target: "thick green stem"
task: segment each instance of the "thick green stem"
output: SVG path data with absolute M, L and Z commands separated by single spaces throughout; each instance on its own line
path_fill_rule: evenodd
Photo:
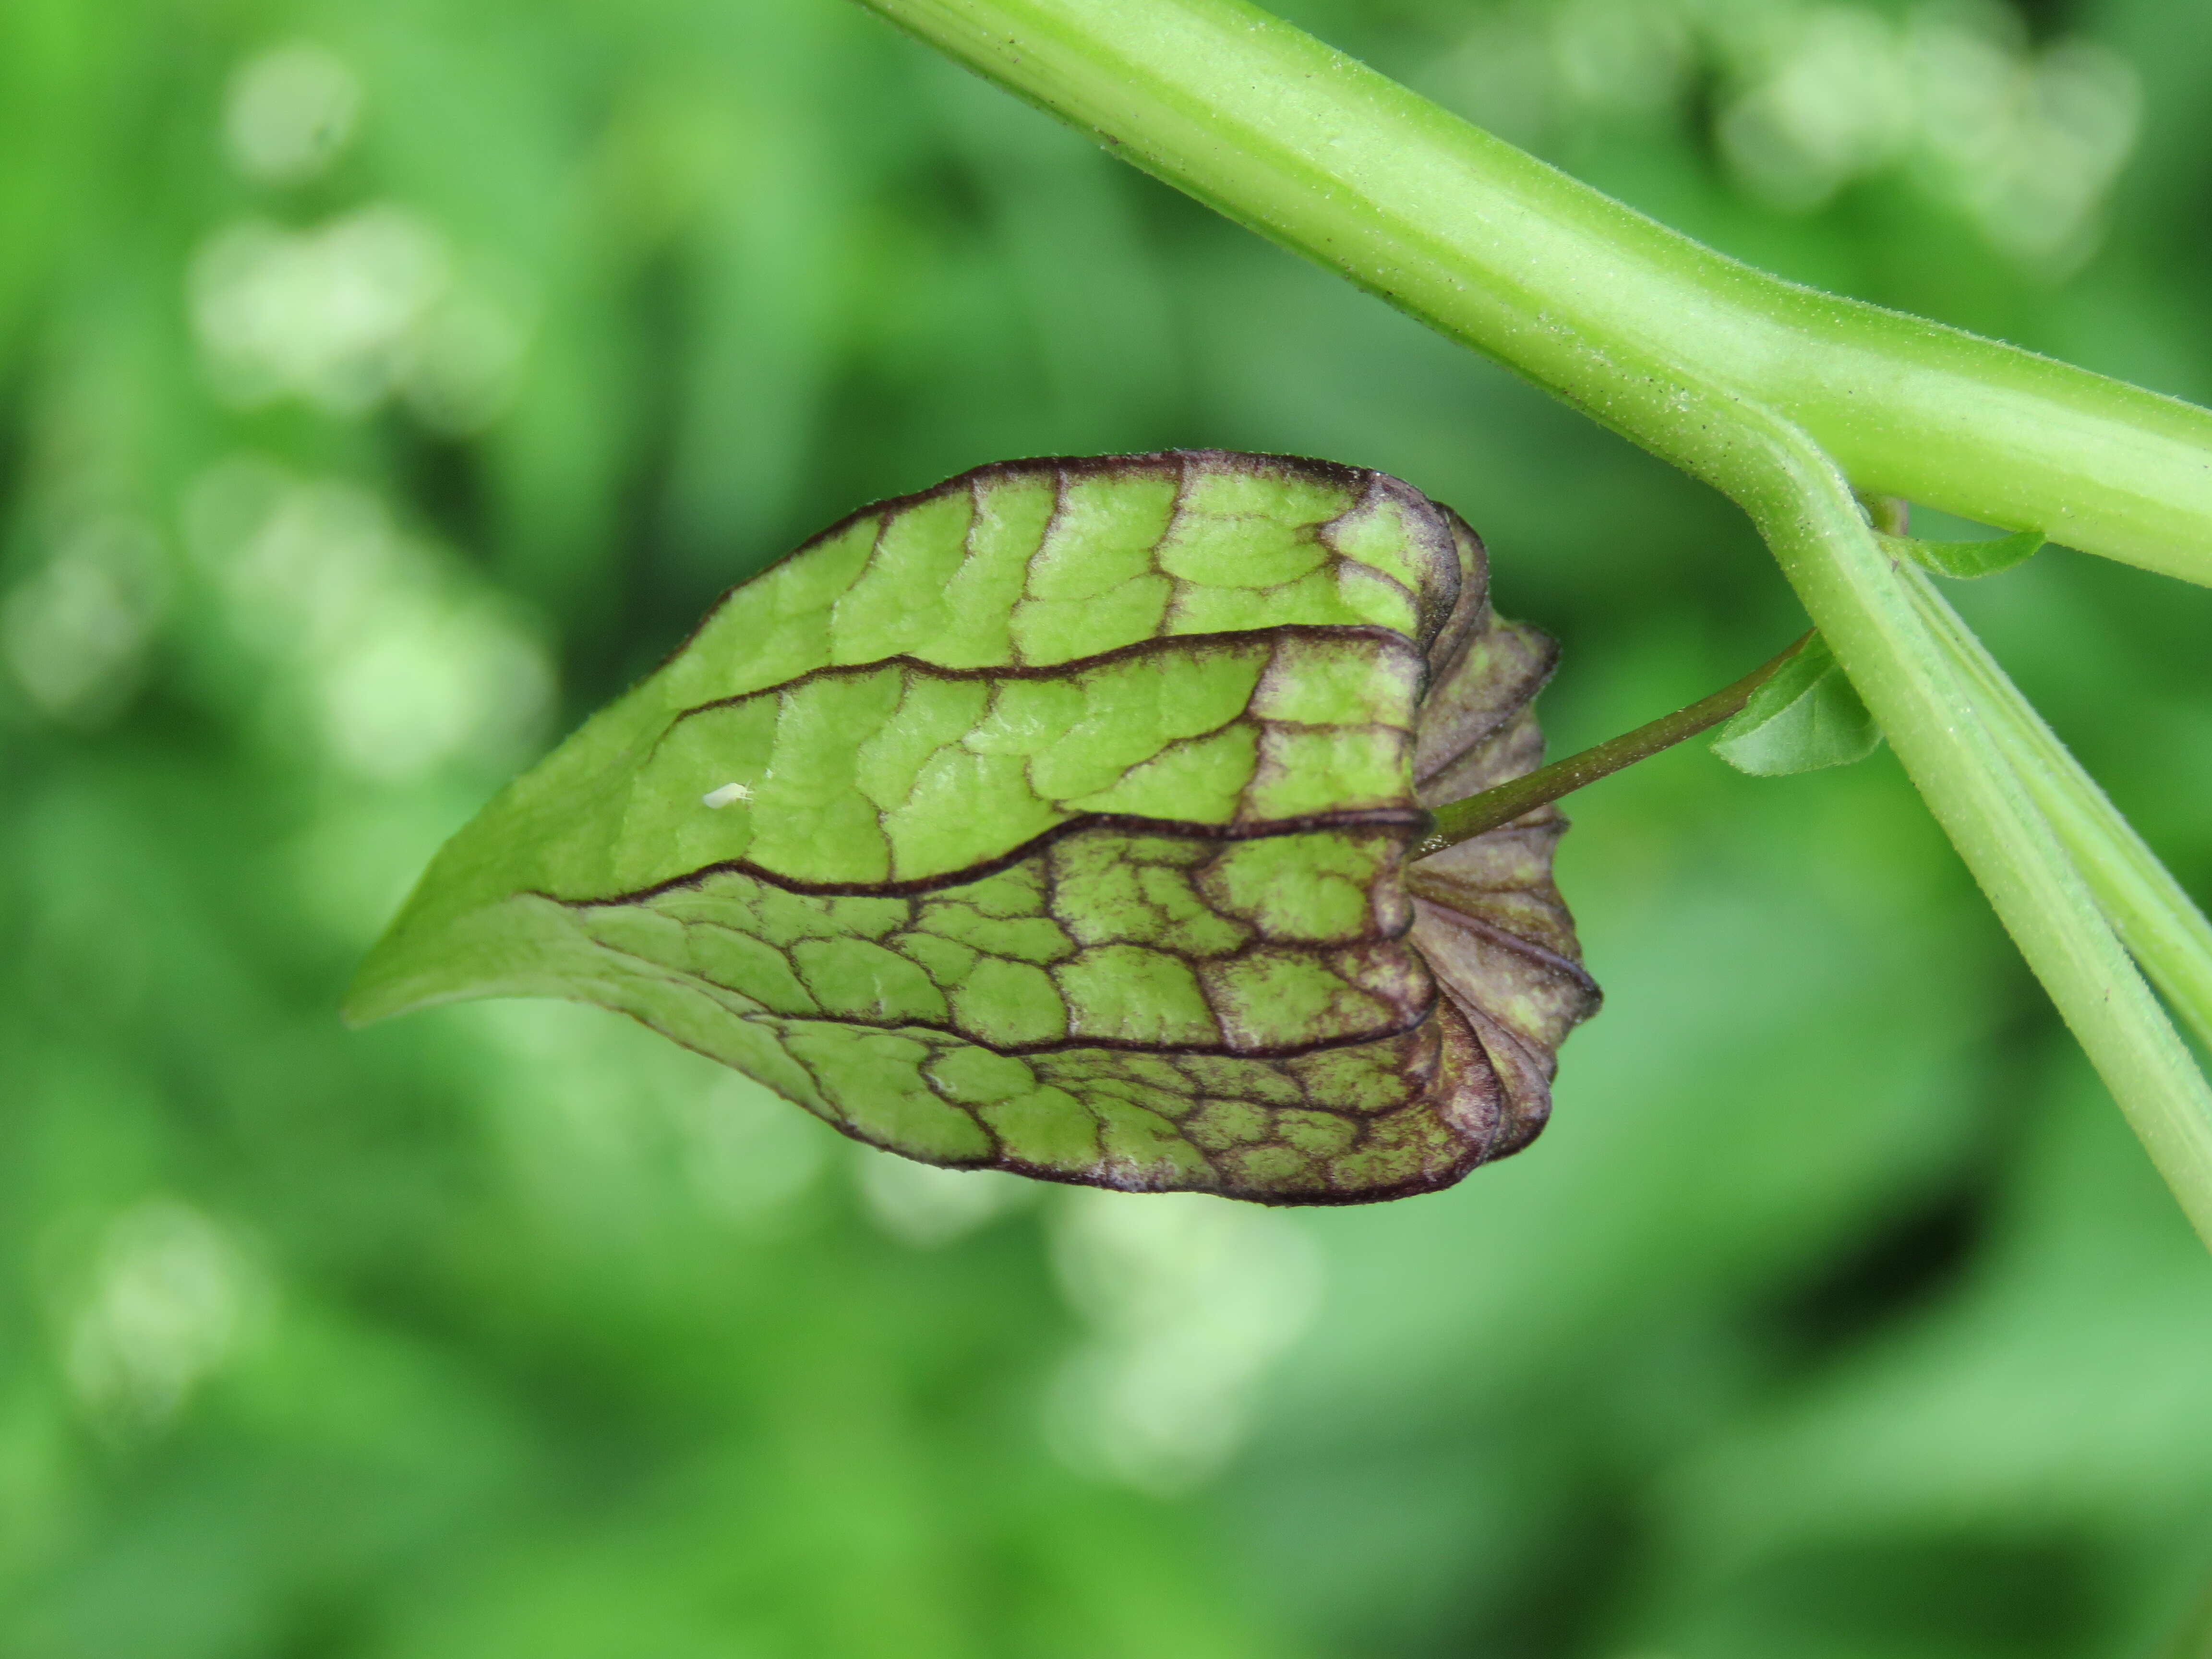
M 1242 0 L 868 0 L 901 26 L 1109 144 L 1119 155 L 1504 362 L 1738 499 L 1751 485 L 1718 430 L 1691 417 L 1679 394 L 1686 382 L 1761 404 L 1809 435 L 1861 491 L 1900 496 L 2196 580 L 2212 580 L 2212 413 L 1945 327 L 1813 292 L 1752 270 L 1680 236 L 1488 135 Z
M 1753 693 L 1806 644 L 1809 633 L 1765 664 L 1737 681 L 1692 703 L 1619 736 L 1492 788 L 1431 809 L 1432 830 L 1413 848 L 1412 858 L 1422 859 L 1508 823 L 1600 779 L 1657 754 L 1729 719 L 1743 708 Z

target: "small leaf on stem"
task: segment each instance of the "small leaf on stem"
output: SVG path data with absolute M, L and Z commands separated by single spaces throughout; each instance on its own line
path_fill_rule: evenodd
M 1779 776 L 1855 763 L 1870 755 L 1881 741 L 1881 731 L 1820 635 L 1815 632 L 1752 696 L 1711 745 L 1715 753 L 1741 770 L 1756 776 Z
M 1935 542 L 1876 532 L 1879 542 L 1887 551 L 1943 576 L 1960 580 L 1974 579 L 2013 568 L 2037 553 L 2047 540 L 2042 531 L 2030 530 L 1997 538 L 1977 540 Z

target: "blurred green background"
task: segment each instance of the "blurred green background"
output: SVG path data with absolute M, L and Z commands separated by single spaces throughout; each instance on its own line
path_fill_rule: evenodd
M 434 847 L 507 776 L 669 647 L 715 592 L 850 507 L 998 457 L 1212 444 L 1376 465 L 1459 507 L 1491 540 L 1499 603 L 1565 642 L 1546 717 L 1561 753 L 1732 679 L 1802 625 L 1786 589 L 1731 509 L 1565 410 L 1133 173 L 838 0 L 5 0 L 0 28 L 0 1644 L 6 1659 L 1921 1659 L 2198 1653 L 2212 1570 L 2212 1269 L 1887 754 L 1846 771 L 1756 782 L 1691 746 L 1582 797 L 1561 872 L 1610 1006 L 1566 1045 L 1555 1124 L 1531 1152 L 1437 1197 L 1325 1213 L 1038 1188 L 868 1155 L 728 1073 L 586 1007 L 488 1004 L 348 1033 L 333 1012 L 350 968 Z M 1666 221 L 1779 272 L 1993 333 L 2190 398 L 2212 397 L 2212 12 L 2199 0 L 1899 5 L 1789 0 L 1301 0 L 1298 21 Z M 2212 595 L 2054 550 L 1959 601 L 2196 891 L 2212 884 Z

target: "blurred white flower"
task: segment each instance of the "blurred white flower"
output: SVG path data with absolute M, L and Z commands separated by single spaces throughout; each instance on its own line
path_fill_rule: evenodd
M 402 533 L 376 495 L 343 481 L 301 479 L 261 459 L 242 457 L 213 470 L 197 484 L 186 510 L 192 547 L 223 594 L 237 629 L 297 676 L 283 695 L 285 714 L 304 708 L 310 729 L 329 757 L 346 770 L 378 783 L 405 782 L 464 754 L 498 762 L 532 739 L 551 701 L 554 673 L 542 642 L 507 601 L 452 572 L 433 550 Z
M 1797 13 L 1794 24 L 1778 30 L 1772 13 L 1759 27 L 1765 60 L 1742 76 L 1747 86 L 1724 111 L 1718 131 L 1723 153 L 1746 185 L 1774 204 L 1794 211 L 1816 208 L 1847 183 L 1903 161 L 1933 194 L 1962 210 L 1993 246 L 2022 264 L 2061 276 L 2094 250 L 2100 211 L 2136 141 L 2141 98 L 2136 76 L 2123 58 L 2086 40 L 2063 40 L 2039 52 L 2022 38 L 2014 18 L 2000 8 L 1938 3 L 1917 7 L 1900 28 L 1862 6 L 1825 6 Z M 1738 50 L 1739 61 L 1758 61 L 1760 53 Z
M 704 1091 L 683 1093 L 675 1103 L 674 1118 L 684 1144 L 686 1171 L 696 1194 L 712 1212 L 730 1221 L 747 1224 L 779 1209 L 807 1190 L 826 1164 L 825 1129 L 798 1108 L 746 1078 L 732 1074 Z
M 493 1121 L 509 1163 L 532 1199 L 575 1237 L 628 1237 L 667 1225 L 695 1229 L 703 1218 L 748 1238 L 770 1236 L 804 1213 L 806 1199 L 830 1164 L 832 1131 L 761 1086 L 612 1013 L 547 1000 L 503 1000 L 473 1004 L 459 1018 L 491 1060 Z
M 230 79 L 223 112 L 223 136 L 228 155 L 242 173 L 260 182 L 288 185 L 321 173 L 343 148 L 356 129 L 362 101 L 361 87 L 351 69 L 331 52 L 311 43 L 292 42 L 266 50 L 240 66 Z
M 2104 203 L 2134 146 L 2139 121 L 2141 90 L 2132 66 L 2109 50 L 2078 38 L 2035 48 L 2011 10 L 1992 0 L 1926 0 L 1902 14 L 1845 0 L 1559 0 L 1547 11 L 1530 7 L 1487 8 L 1421 80 L 1479 120 L 1520 143 L 1554 142 L 1576 125 L 1680 105 L 1703 60 L 1720 84 L 1714 136 L 1723 158 L 1747 193 L 1784 212 L 1815 211 L 1857 179 L 1901 171 L 1966 216 L 1995 249 L 2046 276 L 2063 276 L 2094 250 Z
M 269 654 L 319 659 L 339 646 L 399 574 L 394 568 L 403 557 L 387 509 L 372 492 L 341 480 L 305 478 L 263 457 L 246 455 L 223 462 L 198 479 L 186 502 L 188 540 L 200 565 L 214 579 L 237 629 Z
M 1844 185 L 1893 161 L 1911 129 L 1911 88 L 1901 40 L 1893 27 L 1880 15 L 1856 7 L 1832 6 L 1808 12 L 1779 58 L 1722 116 L 1717 136 L 1728 160 L 1747 185 L 1775 205 L 1795 210 L 1820 206 Z
M 1074 1466 L 1149 1491 L 1169 1495 L 1196 1486 L 1220 1468 L 1243 1437 L 1255 1387 L 1272 1362 L 1308 1327 L 1316 1309 L 1321 1279 L 1318 1252 L 1306 1231 L 1283 1214 L 1199 1194 L 1132 1194 L 1078 1188 L 1054 1212 L 1054 1257 L 1066 1295 L 1091 1328 L 1091 1336 L 1066 1363 L 1050 1403 L 1049 1431 L 1055 1447 Z
M 316 229 L 295 234 L 264 220 L 245 221 L 219 231 L 192 260 L 190 282 L 193 320 L 220 392 L 244 406 L 294 395 L 334 414 L 360 414 L 392 393 L 400 380 L 410 339 L 446 289 L 450 272 L 447 246 L 434 230 L 404 209 L 385 204 L 362 209 Z
M 198 1209 L 174 1200 L 160 1199 L 143 1202 L 116 1217 L 104 1231 L 94 1255 L 88 1287 L 68 1324 L 64 1364 L 71 1388 L 86 1410 L 107 1427 L 125 1432 L 156 1427 L 174 1414 L 198 1383 L 232 1355 L 261 1292 L 259 1276 L 247 1253 L 225 1228 Z
M 1559 86 L 1571 97 L 1592 108 L 1634 112 L 1662 108 L 1676 96 L 1692 61 L 1687 23 L 1674 8 L 1639 0 L 1565 0 L 1553 15 L 1551 32 L 1552 60 Z
M 294 232 L 258 218 L 234 223 L 210 236 L 192 259 L 188 285 L 194 326 L 215 386 L 222 397 L 244 408 L 294 397 L 335 416 L 359 415 L 394 396 L 404 397 L 423 420 L 444 431 L 473 431 L 498 415 L 511 394 L 528 338 L 520 306 L 498 296 L 485 281 L 460 281 L 452 248 L 434 228 L 405 208 L 382 203 L 352 211 L 316 228 Z
M 1000 1171 L 952 1170 L 926 1164 L 866 1146 L 854 1146 L 854 1168 L 860 1192 L 871 1218 L 887 1234 L 915 1248 L 935 1248 L 969 1234 L 1002 1215 L 1034 1201 L 1036 1184 L 1024 1177 Z
M 410 341 L 403 366 L 403 392 L 410 410 L 427 425 L 445 434 L 465 434 L 488 426 L 510 402 L 528 345 L 529 331 L 521 305 L 496 300 L 486 286 L 455 283 L 426 314 Z
M 2103 203 L 2134 147 L 2140 118 L 2141 88 L 2132 67 L 2110 51 L 2086 41 L 2062 41 L 2039 57 L 2006 50 L 2006 44 L 1937 16 L 1925 17 L 1912 36 L 1922 91 L 1919 101 L 1922 152 L 1929 184 L 1961 204 L 1994 246 L 2027 264 L 2063 274 L 2093 252 Z
M 63 538 L 46 562 L 0 600 L 0 654 L 30 701 L 46 715 L 77 725 L 94 725 L 117 713 L 137 689 L 145 653 L 166 605 L 167 585 L 159 544 L 151 528 L 136 518 L 108 514 L 88 522 Z
M 323 732 L 334 759 L 364 778 L 392 783 L 420 776 L 484 738 L 504 738 L 532 721 L 550 699 L 551 675 L 541 646 L 515 626 L 507 606 L 488 596 L 471 599 L 434 591 L 388 592 L 377 615 L 324 665 L 317 689 Z

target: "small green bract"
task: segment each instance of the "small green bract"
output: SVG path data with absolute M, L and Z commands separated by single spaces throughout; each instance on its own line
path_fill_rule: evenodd
M 1957 580 L 1972 580 L 2014 568 L 2039 552 L 2047 544 L 2043 532 L 2031 530 L 1986 539 L 1939 542 L 1879 533 L 1880 544 L 1894 556 L 1905 557 L 1938 574 Z
M 1741 770 L 1754 775 L 1779 776 L 1853 763 L 1869 757 L 1883 740 L 1881 732 L 1822 638 L 1816 633 L 1807 638 L 1781 667 L 1753 692 L 1743 708 L 1729 720 L 1710 746 L 1713 752 Z
M 1435 1189 L 1527 1143 L 1546 1120 L 1556 1044 L 1598 1001 L 1549 869 L 1564 819 L 1550 807 L 1413 865 L 1424 808 L 1528 772 L 1542 757 L 1531 703 L 1554 658 L 1545 637 L 1492 616 L 1482 544 L 1456 515 L 1386 475 L 1324 463 L 1212 451 L 996 464 L 853 515 L 726 596 L 670 660 L 501 793 L 443 849 L 359 975 L 347 1011 L 356 1022 L 466 997 L 556 995 L 612 1007 L 744 1073 L 854 1138 L 926 1161 L 1135 1190 L 1197 1190 L 1273 1203 L 1353 1203 Z

